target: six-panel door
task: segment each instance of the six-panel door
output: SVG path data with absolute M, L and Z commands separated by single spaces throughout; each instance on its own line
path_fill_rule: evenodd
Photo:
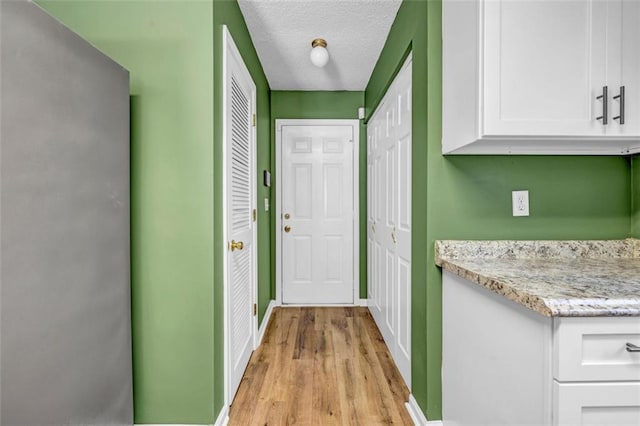
M 409 58 L 392 84 L 368 124 L 368 258 L 369 308 L 408 387 L 411 383 L 411 190 L 411 146 L 412 142 L 411 91 L 411 61 Z
M 281 258 L 283 279 L 282 298 L 284 303 L 311 303 L 315 304 L 338 303 L 354 303 L 354 254 L 353 140 L 356 129 L 350 125 L 284 125 L 282 129 L 282 202 L 282 254 Z

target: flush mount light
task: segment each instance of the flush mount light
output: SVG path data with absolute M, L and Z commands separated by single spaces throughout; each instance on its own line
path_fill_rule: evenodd
M 328 62 L 329 58 L 329 54 L 326 48 L 327 44 L 325 40 L 320 38 L 318 38 L 313 40 L 311 44 L 312 48 L 310 55 L 311 62 L 317 67 L 321 68 L 325 66 Z

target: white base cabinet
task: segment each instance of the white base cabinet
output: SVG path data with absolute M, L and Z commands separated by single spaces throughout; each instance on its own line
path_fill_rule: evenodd
M 640 10 L 640 2 L 636 0 L 443 0 L 443 128 L 442 153 L 450 154 L 626 154 L 640 151 Z
M 563 425 L 637 426 L 640 422 L 640 354 L 626 351 L 626 342 L 640 346 L 640 317 L 545 317 L 447 271 L 443 271 L 443 425 L 510 425 Z

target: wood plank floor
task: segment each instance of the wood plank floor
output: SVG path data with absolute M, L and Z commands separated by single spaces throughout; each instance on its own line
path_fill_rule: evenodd
M 302 308 L 276 308 L 273 313 L 262 344 L 252 356 L 230 410 L 230 425 L 380 425 L 384 424 L 413 425 L 404 404 L 408 399 L 409 392 L 396 367 L 377 327 L 367 308 L 355 307 L 325 308 L 306 307 Z

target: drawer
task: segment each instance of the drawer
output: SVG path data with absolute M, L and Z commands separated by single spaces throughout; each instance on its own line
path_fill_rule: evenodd
M 627 342 L 640 346 L 640 317 L 589 317 L 571 318 L 563 317 L 554 319 L 553 352 L 553 371 L 555 379 L 562 382 L 569 381 L 640 381 L 640 352 L 629 352 L 626 347 Z
M 553 426 L 588 426 L 636 426 L 640 424 L 640 383 L 636 382 L 598 383 L 560 383 L 554 380 L 553 391 Z

